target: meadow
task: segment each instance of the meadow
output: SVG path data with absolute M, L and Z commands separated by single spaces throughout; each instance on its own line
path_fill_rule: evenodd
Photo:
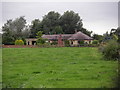
M 2 74 L 2 78 L 3 88 L 114 88 L 117 74 L 117 67 L 118 69 L 117 61 L 110 61 L 104 60 L 104 59 L 100 52 L 98 52 L 97 48 L 91 47 L 63 47 L 59 48 L 60 47 L 56 48 L 3 48 L 2 51 L 2 70 L 3 70 Z

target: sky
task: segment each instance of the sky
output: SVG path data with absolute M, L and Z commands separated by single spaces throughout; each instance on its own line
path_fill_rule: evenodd
M 93 33 L 101 34 L 101 35 L 105 33 L 106 31 L 110 31 L 113 27 L 114 28 L 116 29 L 118 26 L 118 2 L 86 2 L 79 2 L 75 0 L 73 3 L 73 1 L 69 1 L 67 0 L 66 2 L 58 0 L 58 2 L 54 1 L 50 2 L 48 0 L 44 2 L 39 2 L 31 1 L 33 2 L 28 1 L 24 2 L 8 2 L 10 0 L 5 1 L 0 3 L 0 7 L 3 7 L 0 10 L 1 12 L 2 10 L 2 17 L 0 14 L 0 19 L 2 18 L 1 22 L 0 23 L 0 29 L 4 23 L 6 23 L 7 20 L 11 19 L 15 20 L 14 19 L 21 16 L 25 16 L 25 20 L 26 19 L 28 24 L 31 24 L 31 21 L 35 19 L 39 19 L 42 20 L 42 17 L 48 13 L 48 12 L 53 11 L 58 12 L 62 15 L 65 11 L 69 10 L 73 10 L 76 14 L 77 12 L 83 21 L 83 27 L 90 31 L 93 31 Z

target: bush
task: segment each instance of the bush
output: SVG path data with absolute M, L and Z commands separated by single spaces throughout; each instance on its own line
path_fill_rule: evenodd
M 99 41 L 97 40 L 95 40 L 91 43 L 94 44 L 99 44 Z
M 69 40 L 65 40 L 65 46 L 68 47 L 70 46 L 70 44 Z
M 54 41 L 50 44 L 53 45 L 57 45 L 59 43 L 56 41 Z
M 23 40 L 16 40 L 15 43 L 15 45 L 24 45 L 24 44 Z
M 79 45 L 80 44 L 82 44 L 83 46 L 84 42 L 85 41 L 80 41 Z
M 109 60 L 118 60 L 120 58 L 119 55 L 120 49 L 120 45 L 116 42 L 118 41 L 112 40 L 109 41 L 109 42 L 105 44 L 100 46 L 99 49 L 102 53 L 105 58 Z
M 45 44 L 46 39 L 40 38 L 38 38 L 36 42 L 37 42 L 37 45 L 44 44 Z

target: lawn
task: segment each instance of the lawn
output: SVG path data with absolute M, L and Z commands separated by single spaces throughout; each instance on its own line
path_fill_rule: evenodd
M 115 87 L 115 77 L 117 76 L 117 72 L 116 71 L 118 67 L 117 66 L 117 61 L 107 61 L 103 59 L 101 54 L 97 51 L 97 48 L 85 47 L 65 47 L 61 48 L 3 48 L 2 52 L 3 64 L 3 78 L 2 76 L 3 82 L 3 88 L 102 88 L 106 87 L 107 88 L 111 88 Z

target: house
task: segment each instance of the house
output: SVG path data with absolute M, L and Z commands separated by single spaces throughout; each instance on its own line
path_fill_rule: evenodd
M 68 40 L 71 46 L 77 46 L 81 43 L 80 42 L 84 41 L 84 43 L 89 44 L 91 44 L 93 40 L 94 39 L 85 34 L 79 31 L 79 32 L 74 33 L 76 34 L 61 34 L 47 35 L 43 35 L 42 38 L 44 38 L 48 40 L 47 42 L 52 43 L 55 41 L 59 42 L 58 43 L 58 45 L 63 45 L 66 43 L 63 41 Z M 34 38 L 30 38 L 26 39 L 26 44 L 29 45 L 36 45 L 36 40 L 38 39 Z

